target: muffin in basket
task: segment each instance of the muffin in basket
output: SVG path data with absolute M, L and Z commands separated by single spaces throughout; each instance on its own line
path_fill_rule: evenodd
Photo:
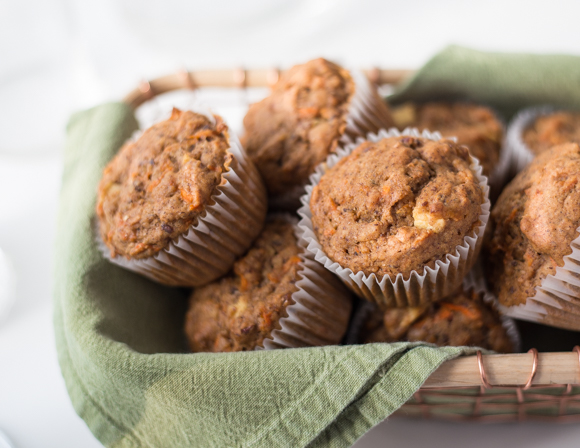
M 483 174 L 488 177 L 491 190 L 492 199 L 498 197 L 509 175 L 510 163 L 510 154 L 502 148 L 504 129 L 503 124 L 492 110 L 487 107 L 471 103 L 461 102 L 428 102 L 423 104 L 406 103 L 393 109 L 392 115 L 397 127 L 402 130 L 408 127 L 415 127 L 420 130 L 427 129 L 433 131 L 439 131 L 443 137 L 456 137 L 459 144 L 466 145 L 469 149 L 471 154 L 478 159 L 483 170 Z
M 460 287 L 455 293 L 438 302 L 417 307 L 401 308 L 394 308 L 382 311 L 377 308 L 366 310 L 363 324 L 360 329 L 359 340 L 362 343 L 407 341 L 422 341 L 431 343 L 441 346 L 475 346 L 503 353 L 510 353 L 514 351 L 514 344 L 510 338 L 509 331 L 516 331 L 512 321 L 509 327 L 502 321 L 497 311 L 489 304 L 484 302 L 482 293 L 477 293 L 472 289 Z
M 555 146 L 542 153 L 508 185 L 500 197 L 491 214 L 489 237 L 486 241 L 488 279 L 505 313 L 510 316 L 574 330 L 580 330 L 580 284 L 577 279 L 579 275 L 580 256 L 578 252 L 580 219 L 580 147 L 576 142 Z
M 476 104 L 457 102 L 431 102 L 422 104 L 406 103 L 393 109 L 393 116 L 396 126 L 401 130 L 408 127 L 415 127 L 420 130 L 427 129 L 433 131 L 439 131 L 443 137 L 457 137 L 457 143 L 468 146 L 471 154 L 479 160 L 484 175 L 490 176 L 499 163 L 503 133 L 503 126 L 491 109 Z
M 523 132 L 523 140 L 532 153 L 537 155 L 549 149 L 555 145 L 571 142 L 580 143 L 580 112 L 575 112 L 560 111 L 549 114 L 537 116 L 527 128 Z
M 338 344 L 345 334 L 351 310 L 351 297 L 340 281 L 314 261 L 305 258 L 304 250 L 297 244 L 294 225 L 290 217 L 274 217 L 267 222 L 263 231 L 247 254 L 236 261 L 231 273 L 217 281 L 194 290 L 190 299 L 190 307 L 187 314 L 185 328 L 191 350 L 195 352 L 222 352 L 252 350 L 256 348 L 278 348 Z
M 248 248 L 262 227 L 267 207 L 265 190 L 259 175 L 237 140 L 220 117 L 174 109 L 169 119 L 156 124 L 147 130 L 135 141 L 128 142 L 105 168 L 98 189 L 97 211 L 99 236 L 102 251 L 112 262 L 168 285 L 183 286 L 199 286 L 227 273 L 236 258 Z
M 580 112 L 557 110 L 549 106 L 540 106 L 521 110 L 508 127 L 506 142 L 513 155 L 516 173 L 522 170 L 532 161 L 534 157 L 556 145 L 575 142 L 580 144 Z
M 320 58 L 294 67 L 284 74 L 274 86 L 270 95 L 262 101 L 251 105 L 244 119 L 245 134 L 243 138 L 244 147 L 264 178 L 270 197 L 272 206 L 282 209 L 297 210 L 304 186 L 317 165 L 325 160 L 328 155 L 336 151 L 340 141 L 393 126 L 388 108 L 364 75 L 355 71 L 349 71 L 324 59 Z
M 357 145 L 351 145 L 338 155 L 343 158 L 328 161 L 318 172 L 306 204 L 298 211 L 303 218 L 300 224 L 309 250 L 316 254 L 316 259 L 336 273 L 358 294 L 385 307 L 417 305 L 439 299 L 455 290 L 475 260 L 489 211 L 488 188 L 477 161 L 470 156 L 466 147 L 447 140 L 438 140 L 436 136 L 401 135 L 396 130 L 373 136 Z

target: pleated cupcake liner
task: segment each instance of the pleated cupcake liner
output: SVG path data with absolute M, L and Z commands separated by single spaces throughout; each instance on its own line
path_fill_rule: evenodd
M 303 205 L 298 211 L 301 220 L 299 226 L 302 243 L 317 261 L 339 277 L 355 294 L 377 304 L 383 308 L 416 306 L 420 304 L 436 301 L 454 292 L 473 265 L 481 248 L 482 239 L 490 214 L 489 188 L 486 177 L 482 175 L 482 169 L 477 159 L 472 157 L 471 168 L 484 192 L 484 199 L 481 204 L 481 211 L 474 229 L 453 252 L 446 254 L 441 260 L 437 260 L 434 267 L 425 266 L 422 273 L 413 270 L 406 280 L 401 273 L 393 277 L 386 275 L 380 279 L 374 274 L 366 275 L 361 271 L 354 273 L 351 269 L 342 267 L 339 263 L 332 261 L 323 250 L 313 230 L 310 202 L 313 189 L 319 182 L 323 174 L 341 159 L 351 153 L 363 140 L 359 139 L 356 143 L 350 143 L 330 156 L 325 163 L 321 164 L 310 178 L 311 182 L 306 189 L 306 194 L 301 198 Z M 407 129 L 401 133 L 393 127 L 390 131 L 382 130 L 377 134 L 368 134 L 366 139 L 375 143 L 383 138 L 405 136 L 420 137 L 436 141 L 441 140 L 441 135 L 437 132 L 433 133 L 425 130 L 421 133 L 416 129 Z
M 349 330 L 346 339 L 346 344 L 361 344 L 361 332 L 366 321 L 374 313 L 383 313 L 377 305 L 366 301 L 359 301 L 355 310 Z M 488 290 L 480 268 L 477 264 L 467 275 L 464 279 L 462 285 L 464 290 L 468 292 L 472 289 L 477 295 L 481 294 L 484 302 L 499 313 L 499 304 L 496 297 Z M 514 320 L 500 313 L 500 321 L 506 333 L 512 344 L 514 353 L 521 352 L 521 337 Z
M 149 257 L 141 259 L 128 259 L 121 255 L 112 258 L 110 252 L 97 231 L 97 243 L 104 257 L 115 264 L 168 286 L 198 287 L 213 281 L 228 272 L 236 259 L 247 250 L 262 229 L 267 210 L 267 197 L 264 184 L 256 168 L 246 154 L 235 134 L 228 130 L 229 150 L 230 159 L 226 172 L 222 174 L 222 182 L 216 188 L 204 210 L 193 225 L 184 233 L 169 243 L 168 247 Z
M 279 319 L 279 328 L 272 331 L 269 338 L 264 339 L 263 348 L 268 350 L 273 349 L 331 345 L 339 344 L 346 333 L 352 310 L 352 298 L 351 294 L 338 279 L 313 259 L 309 253 L 304 250 L 299 256 L 301 260 L 298 274 L 300 278 L 295 285 L 298 289 L 291 296 L 294 303 L 286 307 L 286 316 Z M 297 235 L 297 218 L 286 214 L 275 214 L 268 217 L 270 219 L 275 217 L 285 219 L 293 225 Z
M 355 70 L 350 70 L 349 72 L 355 84 L 355 90 L 347 113 L 345 130 L 339 141 L 339 146 L 350 143 L 358 137 L 363 137 L 370 132 L 376 132 L 384 128 L 392 126 L 393 122 L 386 104 L 380 97 L 376 89 L 362 72 Z M 305 192 L 305 185 L 298 185 L 283 193 L 270 198 L 270 205 L 272 209 L 279 210 L 297 210 L 300 206 L 300 199 Z
M 515 117 L 510 124 L 507 131 L 505 141 L 505 146 L 510 154 L 511 164 L 511 175 L 515 175 L 521 171 L 534 159 L 535 155 L 523 140 L 523 133 L 533 122 L 538 116 L 549 114 L 555 111 L 554 107 L 546 105 L 528 108 L 520 111 Z
M 501 312 L 506 315 L 515 318 L 580 332 L 580 235 L 570 243 L 571 253 L 564 257 L 564 267 L 556 267 L 556 273 L 543 279 L 540 285 L 535 288 L 535 296 L 527 298 L 525 303 L 514 306 L 499 305 Z M 576 232 L 580 232 L 579 226 Z

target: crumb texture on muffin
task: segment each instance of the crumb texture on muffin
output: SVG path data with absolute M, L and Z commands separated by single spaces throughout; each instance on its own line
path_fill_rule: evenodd
M 488 259 L 487 267 L 489 280 L 500 302 L 508 307 L 525 303 L 528 297 L 533 297 L 536 293 L 535 289 L 547 275 L 556 274 L 556 267 L 564 265 L 564 257 L 572 252 L 571 243 L 578 236 L 577 229 L 580 223 L 580 148 L 575 142 L 556 146 L 540 155 L 506 187 L 492 211 L 488 237 L 485 244 L 485 249 Z
M 465 237 L 471 235 L 479 221 L 484 192 L 471 168 L 471 159 L 465 147 L 446 140 L 434 141 L 422 138 L 404 136 L 383 139 L 375 143 L 367 141 L 361 144 L 324 174 L 313 190 L 310 204 L 314 232 L 325 253 L 331 260 L 356 273 L 361 271 L 366 275 L 375 274 L 379 279 L 386 275 L 395 276 L 400 273 L 407 279 L 413 269 L 421 275 L 425 266 L 433 267 L 436 261 L 455 251 L 456 246 L 463 244 Z
M 561 144 L 574 142 L 580 144 L 580 112 L 558 112 L 551 114 L 538 116 L 524 131 L 523 136 L 524 142 L 536 156 L 537 155 L 549 149 L 553 146 Z
M 149 257 L 167 247 L 171 240 L 186 232 L 195 223 L 217 187 L 222 183 L 222 173 L 227 171 L 232 155 L 228 152 L 229 144 L 228 128 L 219 116 L 212 120 L 201 114 L 173 109 L 171 117 L 150 127 L 135 141 L 126 143 L 105 169 L 98 188 L 97 212 L 101 237 L 114 257 L 118 254 L 136 259 Z
M 249 156 L 258 168 L 271 195 L 281 194 L 295 186 L 305 184 L 317 165 L 326 159 L 328 155 L 336 150 L 339 139 L 345 131 L 348 108 L 354 92 L 354 83 L 348 71 L 331 62 L 319 58 L 294 67 L 284 74 L 274 86 L 270 95 L 262 101 L 251 105 L 244 119 L 245 134 L 243 140 L 244 146 Z
M 461 288 L 456 293 L 438 302 L 423 306 L 406 308 L 395 308 L 384 311 L 375 310 L 369 316 L 363 325 L 361 333 L 361 340 L 365 343 L 377 342 L 416 341 L 423 341 L 435 344 L 439 346 L 476 346 L 502 353 L 511 353 L 514 348 L 497 312 L 490 306 L 484 303 L 481 295 L 472 291 L 466 292 Z
M 235 262 L 232 272 L 218 281 L 194 290 L 190 299 L 190 307 L 186 317 L 186 332 L 191 350 L 195 352 L 225 352 L 251 350 L 263 344 L 264 339 L 269 337 L 273 330 L 279 328 L 279 320 L 286 315 L 286 307 L 294 303 L 291 295 L 299 289 L 295 284 L 299 279 L 301 249 L 297 244 L 292 225 L 283 219 L 275 219 L 267 223 L 263 231 L 247 254 Z
M 457 137 L 457 143 L 468 146 L 472 155 L 478 159 L 483 169 L 483 174 L 489 176 L 493 170 L 498 165 L 503 135 L 503 128 L 501 123 L 490 108 L 474 104 L 464 103 L 429 102 L 422 104 L 406 103 L 393 109 L 392 114 L 397 126 L 401 130 L 407 127 L 415 127 L 420 130 L 427 129 L 433 132 L 438 130 L 443 137 Z

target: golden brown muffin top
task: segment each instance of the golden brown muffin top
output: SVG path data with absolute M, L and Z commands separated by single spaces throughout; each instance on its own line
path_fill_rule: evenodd
M 464 243 L 464 237 L 471 235 L 478 222 L 485 193 L 470 168 L 471 159 L 465 147 L 446 140 L 438 141 L 404 136 L 383 139 L 377 142 L 364 142 L 325 173 L 313 191 L 310 203 L 314 231 L 324 251 L 330 259 L 355 272 L 363 271 L 365 275 L 376 274 L 380 279 L 385 275 L 395 276 L 400 272 L 406 279 L 414 269 L 421 275 L 425 266 L 431 267 L 448 253 L 454 253 L 456 246 Z
M 320 58 L 293 67 L 280 77 L 267 98 L 250 106 L 244 120 L 245 133 L 243 141 L 246 151 L 258 168 L 271 195 L 280 195 L 295 186 L 305 184 L 317 165 L 326 159 L 328 155 L 336 150 L 339 139 L 345 131 L 347 111 L 354 92 L 354 83 L 348 71 L 324 59 Z
M 228 127 L 217 115 L 214 122 L 203 115 L 188 111 L 173 110 L 171 117 L 147 129 L 137 141 L 126 143 L 104 170 L 98 189 L 97 212 L 101 237 L 114 257 L 118 254 L 137 259 L 149 257 L 167 247 L 171 240 L 186 232 L 195 223 L 217 187 L 222 183 L 222 173 L 227 171 L 232 157 L 229 151 Z
M 528 148 L 536 155 L 551 148 L 553 146 L 570 142 L 580 143 L 580 112 L 558 112 L 550 114 L 538 116 L 529 127 L 524 130 L 523 139 Z
M 298 247 L 292 225 L 283 219 L 276 219 L 267 223 L 263 231 L 247 254 L 235 262 L 232 272 L 220 280 L 194 290 L 190 299 L 190 306 L 186 319 L 186 330 L 191 350 L 195 352 L 224 352 L 250 350 L 263 345 L 264 339 L 269 337 L 273 330 L 279 328 L 279 318 L 286 316 L 286 307 L 293 303 L 292 294 L 298 290 L 295 284 L 299 277 L 302 249 Z
M 503 135 L 503 127 L 491 109 L 483 106 L 467 103 L 430 102 L 421 104 L 406 103 L 392 110 L 392 114 L 398 128 L 402 130 L 407 127 L 416 127 L 420 130 L 427 129 L 431 131 L 439 131 L 443 137 L 457 137 L 457 143 L 468 146 L 472 155 L 478 159 L 483 169 L 483 174 L 489 176 L 499 161 L 499 157 Z
M 536 157 L 530 165 L 516 176 L 503 192 L 492 210 L 490 222 L 490 237 L 486 242 L 486 250 L 490 262 L 486 264 L 489 274 L 489 280 L 501 304 L 509 306 L 525 303 L 526 299 L 535 295 L 535 289 L 548 274 L 555 274 L 557 266 L 564 266 L 564 257 L 572 252 L 570 244 L 578 235 L 577 229 L 580 225 L 580 147 L 576 142 L 555 146 Z
M 378 342 L 415 341 L 422 341 L 431 343 L 441 346 L 476 346 L 502 353 L 512 353 L 514 348 L 497 312 L 491 306 L 484 303 L 482 295 L 471 291 L 467 292 L 461 287 L 456 293 L 439 302 L 417 307 L 388 309 L 382 312 L 377 309 L 372 313 L 364 324 L 361 333 L 361 338 L 364 343 Z

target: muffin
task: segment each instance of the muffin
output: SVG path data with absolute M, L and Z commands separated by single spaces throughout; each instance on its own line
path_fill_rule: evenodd
M 197 286 L 215 279 L 229 270 L 235 259 L 248 248 L 261 229 L 267 208 L 264 188 L 259 175 L 226 125 L 220 117 L 174 109 L 169 119 L 153 125 L 136 140 L 126 143 L 105 168 L 99 185 L 96 210 L 99 236 L 107 257 L 113 262 L 166 284 L 180 286 Z
M 408 341 L 412 342 L 421 341 L 435 344 L 439 346 L 475 346 L 503 353 L 510 353 L 514 351 L 514 347 L 507 330 L 496 310 L 490 305 L 484 302 L 482 294 L 461 287 L 455 293 L 439 302 L 408 308 L 395 308 L 382 311 L 376 308 L 368 313 L 360 331 L 359 340 L 363 343 Z
M 305 184 L 317 165 L 325 160 L 328 155 L 336 151 L 340 141 L 348 137 L 352 138 L 393 125 L 388 108 L 365 77 L 357 72 L 350 72 L 327 60 L 320 58 L 294 67 L 282 75 L 274 86 L 270 95 L 260 102 L 251 105 L 244 119 L 245 134 L 243 138 L 244 147 L 262 175 L 273 205 L 279 208 L 296 209 Z
M 503 126 L 490 108 L 474 104 L 465 103 L 430 102 L 422 104 L 406 103 L 393 109 L 393 118 L 397 127 L 402 130 L 408 127 L 415 127 L 420 130 L 425 129 L 432 131 L 439 131 L 443 137 L 457 137 L 457 143 L 468 146 L 472 155 L 478 159 L 483 170 L 483 174 L 489 177 L 498 165 L 500 158 L 501 145 L 503 137 Z
M 288 219 L 276 218 L 269 221 L 249 252 L 236 261 L 231 272 L 219 280 L 194 290 L 190 299 L 190 305 L 186 318 L 185 329 L 191 350 L 195 352 L 224 352 L 252 350 L 258 347 L 272 348 L 315 345 L 327 345 L 339 343 L 346 330 L 351 309 L 350 297 L 338 280 L 315 263 L 309 263 L 304 257 L 304 250 L 298 244 L 294 232 L 294 227 Z M 318 290 L 315 298 L 306 290 Z
M 571 142 L 580 143 L 580 112 L 572 112 L 560 111 L 549 114 L 537 116 L 523 132 L 523 141 L 535 156 L 557 145 Z
M 580 181 L 580 146 L 574 142 L 556 146 L 539 154 L 526 169 L 518 174 L 501 195 L 491 214 L 489 234 L 486 244 L 488 279 L 499 301 L 509 315 L 527 320 L 531 320 L 580 331 L 580 287 L 576 286 L 577 268 L 578 262 L 574 250 L 580 224 L 580 190 L 577 186 Z
M 437 299 L 456 290 L 479 250 L 479 240 L 485 227 L 489 205 L 486 180 L 480 175 L 481 169 L 465 147 L 448 140 L 437 140 L 429 134 L 401 135 L 394 130 L 369 136 L 369 140 L 349 146 L 335 158 L 330 158 L 313 177 L 313 185 L 305 199 L 309 203 L 298 211 L 302 218 L 300 225 L 309 249 L 319 261 L 338 275 L 358 294 L 385 307 L 415 305 Z
M 512 153 L 514 175 L 523 170 L 533 159 L 537 155 L 548 150 L 553 146 L 565 143 L 580 143 L 580 112 L 566 111 L 558 111 L 550 106 L 540 106 L 525 109 L 519 112 L 509 125 L 506 140 L 507 149 Z

